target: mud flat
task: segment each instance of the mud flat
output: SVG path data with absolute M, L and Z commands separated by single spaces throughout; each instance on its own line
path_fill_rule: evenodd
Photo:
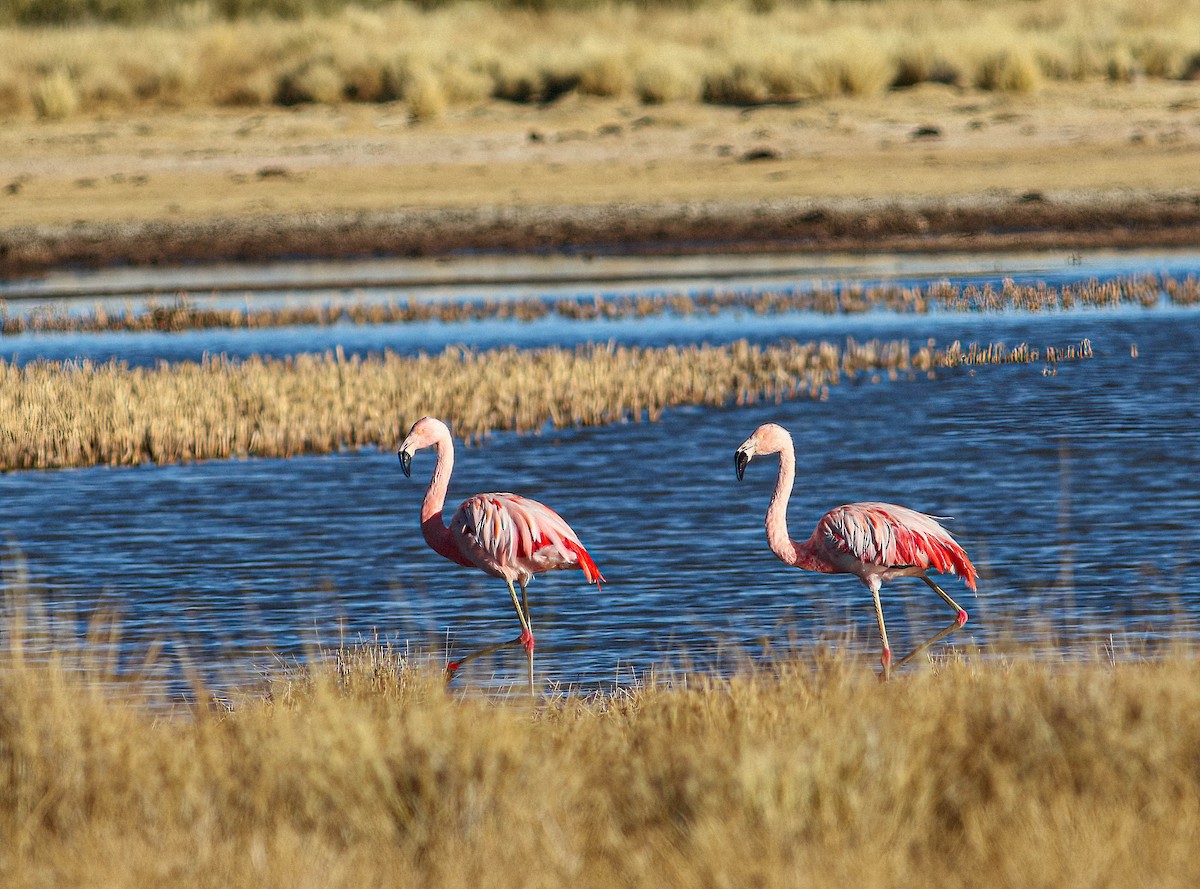
M 1033 95 L 1015 96 L 931 85 L 870 98 L 843 98 L 745 109 L 672 102 L 661 106 L 569 96 L 545 107 L 492 102 L 430 122 L 413 123 L 402 105 L 154 112 L 55 122 L 13 121 L 0 134 L 0 274 L 18 277 L 50 268 L 371 256 L 443 256 L 472 251 L 660 253 L 775 251 L 935 251 L 1195 246 L 1200 237 L 1200 92 L 1192 82 L 1053 84 Z

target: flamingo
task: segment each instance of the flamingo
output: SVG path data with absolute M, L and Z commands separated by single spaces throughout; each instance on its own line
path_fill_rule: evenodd
M 969 615 L 926 574 L 929 570 L 958 575 L 973 592 L 976 587 L 977 572 L 960 544 L 932 517 L 902 506 L 879 502 L 854 502 L 826 512 L 807 541 L 800 542 L 789 538 L 785 517 L 795 478 L 795 452 L 791 434 L 780 425 L 769 423 L 761 425 L 735 452 L 735 473 L 741 481 L 746 466 L 754 456 L 781 454 L 776 485 L 764 520 L 769 547 L 781 561 L 807 571 L 855 575 L 871 592 L 881 640 L 883 680 L 891 678 L 892 660 L 880 597 L 882 582 L 898 577 L 920 577 L 956 614 L 954 622 L 928 639 L 896 664 L 898 668 L 966 623 Z
M 434 447 L 437 458 L 420 513 L 422 533 L 429 546 L 438 554 L 461 565 L 476 568 L 505 580 L 522 628 L 517 638 L 479 649 L 445 667 L 448 682 L 469 661 L 510 645 L 523 645 L 527 654 L 530 692 L 535 697 L 533 662 L 535 643 L 527 597 L 527 584 L 535 574 L 558 569 L 580 569 L 589 583 L 600 585 L 604 578 L 571 527 L 556 512 L 540 502 L 505 492 L 476 494 L 461 503 L 446 526 L 443 521 L 443 508 L 454 461 L 452 437 L 444 421 L 426 416 L 415 423 L 397 451 L 403 474 L 410 478 L 413 455 L 423 448 Z M 519 601 L 513 582 L 520 585 L 521 595 Z

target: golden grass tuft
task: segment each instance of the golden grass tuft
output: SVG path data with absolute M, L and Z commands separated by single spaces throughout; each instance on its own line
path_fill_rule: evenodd
M 588 49 L 581 53 L 579 83 L 579 89 L 583 94 L 604 97 L 619 97 L 629 95 L 633 85 L 633 77 L 630 64 L 619 46 L 607 46 Z
M 874 95 L 890 87 L 933 81 L 1022 94 L 1037 90 L 1042 78 L 1075 80 L 1190 77 L 1200 56 L 1200 0 L 1148 5 L 1124 0 L 1005 0 L 985 4 L 964 0 L 882 0 L 876 3 L 746 3 L 654 4 L 527 4 L 444 3 L 424 7 L 397 2 L 372 8 L 324 8 L 321 15 L 221 20 L 200 10 L 157 21 L 120 27 L 75 24 L 56 29 L 0 27 L 0 55 L 25 96 L 63 87 L 47 81 L 56 69 L 66 69 L 76 97 L 74 104 L 30 98 L 42 116 L 94 113 L 110 106 L 169 105 L 195 106 L 392 101 L 400 97 L 385 86 L 387 60 L 399 52 L 421 55 L 433 80 L 421 89 L 445 97 L 423 107 L 462 107 L 490 96 L 523 103 L 551 101 L 570 92 L 655 103 L 702 97 L 711 102 L 746 105 L 821 97 Z M 9 101 L 7 114 L 18 113 L 24 105 Z M 306 76 L 313 82 L 289 89 Z
M 75 113 L 80 103 L 79 93 L 68 72 L 61 68 L 57 68 L 46 75 L 34 86 L 31 96 L 32 103 L 38 117 L 50 120 L 61 120 Z
M 591 696 L 555 696 L 537 707 L 450 695 L 392 651 L 357 649 L 326 657 L 269 684 L 269 693 L 234 696 L 232 707 L 154 708 L 127 696 L 94 669 L 65 657 L 35 664 L 10 641 L 0 673 L 0 870 L 6 886 L 253 885 L 474 885 L 534 887 L 640 885 L 883 886 L 975 887 L 1113 885 L 1194 886 L 1200 878 L 1194 840 L 1200 830 L 1200 666 L 1186 653 L 1146 662 L 956 657 L 881 685 L 867 666 L 848 657 L 798 653 L 727 679 L 697 674 Z
M 283 457 L 365 446 L 391 447 L 403 422 L 427 414 L 445 417 L 458 435 L 471 440 L 497 430 L 535 431 L 543 428 L 599 425 L 626 420 L 658 419 L 666 408 L 683 405 L 713 405 L 827 396 L 829 387 L 864 374 L 895 379 L 932 374 L 943 367 L 1087 359 L 1092 354 L 1088 341 L 1062 349 L 1005 348 L 1002 344 L 912 348 L 907 341 L 857 343 L 850 339 L 844 346 L 817 342 L 760 347 L 741 341 L 725 346 L 641 348 L 605 345 L 529 350 L 510 348 L 481 352 L 454 346 L 437 355 L 344 357 L 341 352 L 270 359 L 255 356 L 239 362 L 222 358 L 132 369 L 116 362 L 35 362 L 18 368 L 0 360 L 0 416 L 12 418 L 0 428 L 0 468 L 47 469 L 105 464 L 130 465 L 253 456 Z
M 440 81 L 427 69 L 419 67 L 410 72 L 403 85 L 402 95 L 408 105 L 410 116 L 417 121 L 429 121 L 441 117 L 446 111 L 448 104 L 447 97 Z
M 1040 87 L 1043 79 L 1040 67 L 1034 54 L 1025 48 L 1003 50 L 983 58 L 976 69 L 974 80 L 975 85 L 985 90 L 1001 91 L 1015 93 L 1032 93 Z

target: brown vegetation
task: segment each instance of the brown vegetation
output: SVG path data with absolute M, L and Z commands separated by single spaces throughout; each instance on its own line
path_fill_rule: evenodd
M 220 358 L 147 368 L 130 368 L 116 362 L 38 362 L 16 367 L 0 360 L 0 415 L 9 418 L 0 430 L 0 469 L 48 469 L 102 464 L 129 465 L 247 456 L 286 456 L 368 445 L 390 447 L 405 424 L 427 413 L 446 418 L 457 435 L 471 440 L 497 430 L 525 431 L 656 418 L 668 407 L 693 404 L 716 405 L 798 397 L 823 397 L 831 386 L 866 373 L 900 378 L 965 365 L 1067 360 L 1091 357 L 1091 343 L 1043 352 L 1023 344 L 1010 350 L 1001 345 L 935 348 L 932 342 L 914 350 L 907 341 L 785 344 L 760 348 L 741 341 L 729 345 L 648 348 L 596 345 L 565 349 L 475 351 L 451 347 L 439 355 L 346 357 L 339 352 L 274 359 L 252 357 L 241 362 Z
M 179 711 L 149 708 L 108 670 L 61 650 L 45 665 L 10 639 L 0 669 L 0 879 L 14 889 L 39 886 L 419 886 L 562 887 L 755 885 L 836 887 L 1195 886 L 1200 879 L 1200 683 L 1195 659 L 1184 653 L 1142 663 L 961 655 L 881 685 L 867 666 L 850 658 L 800 652 L 728 679 L 690 675 L 605 694 L 553 697 L 536 708 L 447 695 L 439 682 L 387 649 L 358 648 L 314 658 L 311 668 L 273 676 L 267 692 L 233 696 L 226 706 Z
M 760 314 L 800 311 L 828 313 L 852 313 L 876 310 L 922 313 L 932 311 L 1049 311 L 1083 306 L 1096 308 L 1136 305 L 1151 309 L 1165 302 L 1176 306 L 1200 304 L 1200 280 L 1193 275 L 1179 279 L 1151 274 L 1101 281 L 1094 280 L 1054 287 L 1042 283 L 1019 284 L 1007 278 L 1000 287 L 950 284 L 821 287 L 812 290 L 652 294 L 602 298 L 553 300 L 541 297 L 471 301 L 423 301 L 408 299 L 275 307 L 204 308 L 193 304 L 183 292 L 171 306 L 151 300 L 144 307 L 110 310 L 100 305 L 90 311 L 42 310 L 11 316 L 0 299 L 0 335 L 52 331 L 173 331 L 214 328 L 265 328 L 300 325 L 411 323 L 437 320 L 446 323 L 492 319 L 536 320 L 551 315 L 576 320 L 634 318 L 744 310 Z

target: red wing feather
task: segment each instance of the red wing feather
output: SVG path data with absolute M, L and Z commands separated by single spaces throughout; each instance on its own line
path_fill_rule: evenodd
M 959 575 L 970 589 L 975 590 L 977 573 L 965 552 L 949 533 L 932 517 L 907 508 L 885 503 L 854 503 L 831 510 L 822 519 L 821 530 L 827 543 L 867 564 L 898 568 L 911 566 Z
M 478 566 L 493 573 L 502 574 L 511 571 L 534 573 L 559 568 L 579 567 L 590 584 L 603 579 L 595 564 L 565 520 L 544 504 L 511 493 L 493 493 L 473 496 L 461 504 L 449 525 L 461 549 Z

